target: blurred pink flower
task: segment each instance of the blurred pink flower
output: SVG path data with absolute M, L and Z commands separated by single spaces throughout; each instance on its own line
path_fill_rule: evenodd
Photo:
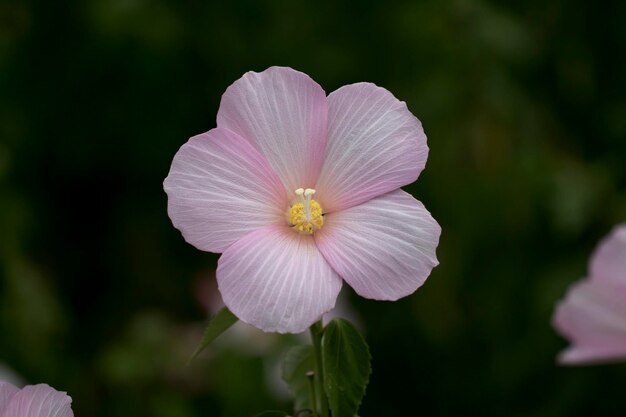
M 569 339 L 572 345 L 561 353 L 557 359 L 563 364 L 586 364 L 622 360 L 626 360 L 626 223 L 616 227 L 597 247 L 591 258 L 588 278 L 573 285 L 568 291 L 564 300 L 558 303 L 553 319 L 553 325 L 560 334 Z
M 441 231 L 439 226 L 420 202 L 399 188 L 416 180 L 426 163 L 428 149 L 421 123 L 387 90 L 368 83 L 347 85 L 326 96 L 321 87 L 305 74 L 289 68 L 272 67 L 260 73 L 249 72 L 229 87 L 223 95 L 217 117 L 217 128 L 191 138 L 176 154 L 164 186 L 168 196 L 168 214 L 188 242 L 199 249 L 223 254 L 218 263 L 217 282 L 225 304 L 241 320 L 268 332 L 297 333 L 304 330 L 333 307 L 343 279 L 362 297 L 383 300 L 394 300 L 413 293 L 425 280 L 438 263 L 435 252 Z
M 45 384 L 31 385 L 26 386 L 21 390 L 7 382 L 0 381 L 0 417 L 73 417 L 73 413 L 71 409 L 71 399 L 66 393 L 57 391 Z

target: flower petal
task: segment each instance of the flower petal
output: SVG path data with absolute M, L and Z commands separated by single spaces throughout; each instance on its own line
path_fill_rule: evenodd
M 327 263 L 310 236 L 301 235 L 284 226 L 268 226 L 246 236 L 227 249 L 218 261 L 217 282 L 225 304 L 241 320 L 267 332 L 292 333 L 302 332 L 333 307 L 341 286 L 342 281 Z
M 286 67 L 272 67 L 260 73 L 249 72 L 230 86 L 223 95 L 217 117 L 217 125 L 231 130 L 249 140 L 267 159 L 290 192 L 300 187 L 307 188 L 313 187 L 318 176 L 323 159 L 326 140 L 328 109 L 326 96 L 321 87 L 305 74 Z
M 573 285 L 569 290 L 564 300 L 558 303 L 553 319 L 553 325 L 558 332 L 571 341 L 572 346 L 559 355 L 559 362 L 566 364 L 601 362 L 620 358 L 626 360 L 626 286 L 622 284 L 618 285 L 610 282 L 584 280 Z
M 425 135 L 419 120 L 409 112 L 405 103 L 398 100 L 389 91 L 369 83 L 360 83 L 345 86 L 331 93 L 328 98 L 329 106 L 328 135 L 325 160 L 316 186 L 318 199 L 327 213 L 351 207 L 415 181 L 425 166 L 428 154 L 428 148 Z
M 396 300 L 412 293 L 423 284 L 433 268 L 438 264 L 435 253 L 441 232 L 441 228 L 421 203 L 402 190 L 396 190 L 357 206 L 325 216 L 324 227 L 314 235 L 317 246 L 334 270 L 360 295 L 367 298 L 383 300 Z
M 175 227 L 181 231 L 187 242 L 202 250 L 221 253 L 233 243 L 250 232 L 271 223 L 285 222 L 285 214 L 288 204 L 284 187 L 263 156 L 243 138 L 225 129 L 217 128 L 206 133 L 193 137 L 181 147 L 175 156 L 168 176 L 164 182 L 164 188 L 168 195 L 168 213 Z
M 51 387 L 45 384 L 40 384 L 36 385 L 30 385 L 25 387 L 13 396 L 5 412 L 4 416 L 27 417 L 73 417 L 71 406 L 72 399 L 66 393 L 57 391 Z
M 0 381 L 0 416 L 3 416 L 3 412 L 8 405 L 11 399 L 19 390 L 18 388 L 9 383 L 4 381 Z
M 626 223 L 615 227 L 611 233 L 600 243 L 591 258 L 590 265 L 590 279 L 619 282 L 626 284 Z

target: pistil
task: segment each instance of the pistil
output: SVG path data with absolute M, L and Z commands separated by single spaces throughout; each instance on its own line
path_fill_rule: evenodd
M 312 234 L 317 230 L 321 228 L 323 224 L 323 218 L 322 209 L 318 202 L 311 197 L 316 193 L 316 190 L 309 188 L 305 189 L 299 188 L 294 191 L 297 197 L 297 202 L 290 207 L 289 218 L 290 227 L 301 233 Z

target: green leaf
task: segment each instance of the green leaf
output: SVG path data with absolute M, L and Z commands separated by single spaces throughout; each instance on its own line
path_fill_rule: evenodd
M 312 345 L 293 346 L 287 353 L 283 363 L 282 372 L 282 378 L 288 385 L 294 397 L 294 410 L 297 411 L 305 409 L 312 409 L 310 394 L 310 383 L 307 377 L 307 373 L 315 371 L 315 359 Z
M 189 362 L 193 361 L 210 343 L 239 320 L 237 318 L 228 308 L 224 307 L 210 320 L 200 343 L 190 359 Z
M 285 412 L 279 411 L 266 411 L 256 415 L 255 417 L 290 417 Z
M 371 358 L 367 344 L 356 328 L 349 322 L 343 319 L 334 319 L 325 327 L 322 342 L 324 381 L 324 387 L 333 417 L 354 417 L 358 410 L 365 392 L 371 372 Z

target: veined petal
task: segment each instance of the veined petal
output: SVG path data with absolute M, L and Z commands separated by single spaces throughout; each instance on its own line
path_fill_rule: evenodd
M 0 416 L 4 416 L 3 412 L 8 405 L 11 399 L 19 390 L 18 388 L 9 383 L 4 381 L 0 381 Z
M 600 364 L 615 361 L 626 360 L 626 354 L 623 347 L 619 348 L 614 346 L 610 346 L 597 347 L 592 347 L 572 346 L 565 349 L 558 355 L 557 360 L 561 365 L 585 365 Z
M 615 227 L 611 233 L 600 243 L 591 258 L 590 265 L 590 280 L 596 280 L 620 282 L 626 284 L 626 223 Z
M 241 320 L 267 332 L 292 333 L 302 332 L 333 307 L 342 284 L 341 280 L 325 260 L 317 248 L 312 237 L 299 234 L 283 226 L 268 226 L 247 235 L 227 249 L 218 261 L 217 276 L 218 287 L 226 305 Z
M 40 384 L 36 385 L 30 385 L 25 387 L 13 396 L 8 406 L 5 411 L 2 417 L 74 417 L 71 408 L 72 399 L 66 393 L 57 391 L 51 387 L 45 384 Z
M 395 98 L 390 92 L 371 83 L 360 83 L 345 86 L 331 93 L 328 98 L 329 106 L 328 135 L 324 164 L 315 188 L 318 192 L 317 197 L 327 213 L 351 207 L 415 181 L 425 166 L 428 154 L 426 138 L 420 122 L 407 108 L 406 104 Z
M 164 188 L 168 195 L 168 213 L 175 227 L 181 231 L 186 241 L 202 250 L 221 253 L 233 243 L 250 232 L 268 224 L 284 222 L 285 211 L 288 203 L 284 187 L 263 156 L 246 140 L 234 133 L 222 128 L 216 128 L 206 133 L 193 137 L 181 147 L 175 156 L 168 176 L 164 182 Z
M 564 300 L 558 303 L 553 319 L 553 325 L 558 332 L 571 341 L 572 345 L 559 355 L 559 362 L 566 364 L 596 363 L 618 359 L 626 359 L 626 301 L 626 285 L 612 282 L 586 280 L 574 284 L 569 290 Z
M 289 192 L 301 187 L 306 188 L 313 187 L 317 178 L 323 161 L 327 130 L 328 105 L 325 94 L 321 87 L 305 74 L 286 67 L 272 67 L 260 73 L 249 72 L 230 86 L 223 95 L 217 117 L 217 125 L 233 131 L 250 141 L 267 159 L 281 179 Z
M 441 228 L 421 203 L 402 190 L 396 190 L 357 206 L 344 210 L 326 215 L 323 228 L 316 232 L 314 236 L 318 248 L 336 272 L 362 297 L 381 300 L 396 300 L 412 293 L 423 284 L 433 268 L 437 265 L 436 250 L 441 232 Z

